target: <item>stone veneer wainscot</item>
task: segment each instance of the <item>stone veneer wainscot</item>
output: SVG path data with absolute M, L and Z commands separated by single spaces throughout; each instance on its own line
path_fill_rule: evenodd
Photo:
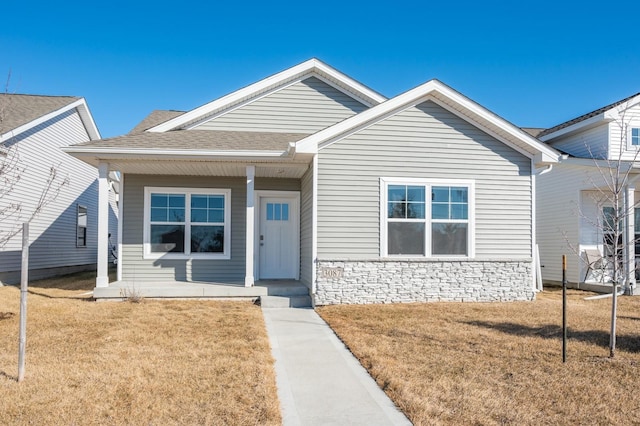
M 317 260 L 317 287 L 314 301 L 316 305 L 346 304 L 427 302 L 442 301 L 480 302 L 503 301 L 528 301 L 536 298 L 532 283 L 532 261 L 528 259 L 515 261 L 494 259 L 486 260 L 389 259 L 370 260 Z

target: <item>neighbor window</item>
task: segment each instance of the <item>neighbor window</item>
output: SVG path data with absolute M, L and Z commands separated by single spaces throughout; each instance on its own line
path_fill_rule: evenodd
M 615 232 L 615 221 L 616 223 L 615 210 L 613 207 L 603 207 L 603 232 L 604 254 L 606 256 L 612 256 L 614 252 Z M 636 256 L 640 256 L 640 208 L 634 208 L 634 244 Z M 622 250 L 624 246 L 623 239 L 624 215 L 621 212 L 620 217 L 617 218 L 619 231 L 618 240 L 618 250 Z
M 145 254 L 155 257 L 164 255 L 175 256 L 199 256 L 229 258 L 230 230 L 230 208 L 229 204 L 230 190 L 179 189 L 173 188 L 145 188 Z
M 383 249 L 382 255 L 399 256 L 470 256 L 470 206 L 472 182 L 431 182 L 416 180 L 410 182 L 382 179 L 384 205 L 382 237 L 386 237 L 386 253 Z
M 77 205 L 77 219 L 76 242 L 76 247 L 87 247 L 87 206 Z
M 631 144 L 635 146 L 640 146 L 640 128 L 631 128 Z

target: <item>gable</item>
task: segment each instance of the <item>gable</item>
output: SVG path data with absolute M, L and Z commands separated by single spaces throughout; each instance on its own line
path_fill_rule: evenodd
M 420 170 L 425 166 L 446 174 L 465 172 L 473 169 L 480 164 L 479 173 L 504 173 L 527 176 L 531 171 L 531 159 L 432 101 L 426 101 L 381 120 L 342 139 L 322 150 L 324 152 L 331 147 L 336 148 L 330 152 L 357 149 L 363 159 L 373 156 L 378 157 L 384 161 L 398 161 L 398 165 L 405 164 L 409 167 L 415 163 Z
M 342 253 L 352 259 L 360 256 L 375 257 L 380 253 L 379 238 L 380 220 L 381 178 L 426 180 L 447 182 L 464 180 L 475 183 L 475 248 L 477 257 L 530 257 L 532 244 L 532 160 L 432 101 L 426 101 L 385 118 L 322 149 L 317 153 L 318 229 L 318 255 L 327 257 Z
M 427 101 L 431 101 L 448 111 L 529 158 L 533 159 L 536 165 L 547 165 L 558 161 L 559 153 L 475 102 L 440 82 L 436 80 L 431 80 L 421 85 L 321 131 L 311 135 L 296 144 L 296 153 L 314 153 L 361 130 L 369 127 L 382 120 L 399 114 L 408 109 Z
M 196 125 L 191 129 L 204 130 L 234 130 L 268 132 L 314 133 L 365 110 L 367 106 L 316 77 L 310 77 L 266 95 L 229 111 L 220 114 Z

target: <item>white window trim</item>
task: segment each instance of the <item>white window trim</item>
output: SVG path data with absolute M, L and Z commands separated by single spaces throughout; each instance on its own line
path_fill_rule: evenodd
M 380 177 L 380 256 L 383 258 L 410 258 L 469 259 L 475 258 L 475 180 L 449 179 L 434 179 L 412 178 L 390 177 Z M 387 226 L 388 222 L 387 217 L 388 185 L 418 185 L 426 187 L 426 193 L 430 194 L 430 188 L 434 186 L 468 187 L 468 220 L 457 222 L 464 223 L 468 223 L 467 243 L 468 251 L 468 255 L 437 255 L 433 256 L 431 253 L 431 224 L 435 222 L 431 218 L 431 202 L 430 197 L 426 197 L 425 202 L 425 255 L 388 255 L 388 249 Z M 456 220 L 448 220 L 445 222 L 456 222 Z M 435 223 L 443 221 L 436 220 Z
M 628 142 L 627 144 L 629 149 L 640 149 L 640 144 L 636 145 L 633 144 L 633 129 L 638 129 L 639 134 L 640 132 L 640 126 L 630 125 L 628 128 L 627 140 Z
M 227 260 L 231 258 L 231 189 L 207 188 L 152 187 L 144 187 L 144 219 L 143 242 L 144 248 L 143 259 L 176 259 L 180 260 L 197 259 L 214 259 Z M 161 193 L 185 195 L 185 253 L 161 253 L 151 252 L 150 237 L 150 198 L 152 193 Z M 190 228 L 191 224 L 190 217 L 190 195 L 223 195 L 225 200 L 224 223 L 224 247 L 222 253 L 190 253 L 190 244 L 187 244 L 187 236 L 190 235 Z
M 254 225 L 256 231 L 254 234 L 254 254 L 255 258 L 254 265 L 254 276 L 259 280 L 260 274 L 260 260 L 259 256 L 260 244 L 259 238 L 260 234 L 261 204 L 261 198 L 283 198 L 293 200 L 293 205 L 289 215 L 293 212 L 297 216 L 296 221 L 295 236 L 293 237 L 297 245 L 295 262 L 297 266 L 295 279 L 299 281 L 300 273 L 300 255 L 301 245 L 300 241 L 301 211 L 300 191 L 261 190 L 256 190 L 254 194 L 254 204 L 255 208 Z
M 78 204 L 76 206 L 76 248 L 84 248 L 88 247 L 88 208 L 86 205 Z M 78 231 L 80 227 L 79 220 L 79 213 L 81 208 L 85 209 L 85 219 L 87 223 L 84 227 L 85 232 L 84 239 L 84 244 L 80 245 L 78 241 Z

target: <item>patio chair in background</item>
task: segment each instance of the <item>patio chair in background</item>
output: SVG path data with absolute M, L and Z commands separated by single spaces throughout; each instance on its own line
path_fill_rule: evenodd
M 600 282 L 604 284 L 605 278 L 605 273 L 607 269 L 608 265 L 608 260 L 604 257 L 602 255 L 599 250 L 595 249 L 584 249 L 587 265 L 587 269 L 584 280 L 586 282 L 588 278 L 590 273 L 599 272 Z

